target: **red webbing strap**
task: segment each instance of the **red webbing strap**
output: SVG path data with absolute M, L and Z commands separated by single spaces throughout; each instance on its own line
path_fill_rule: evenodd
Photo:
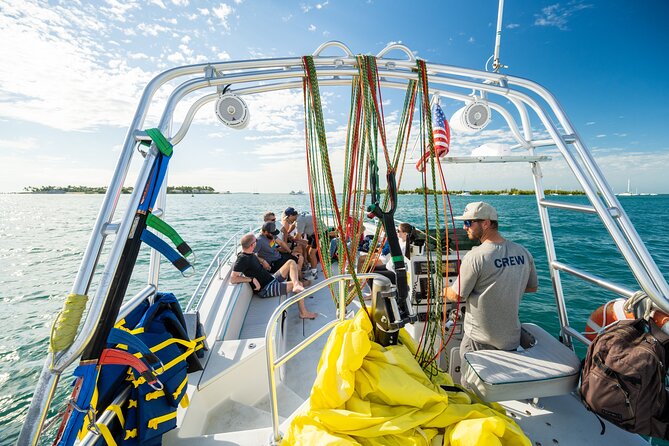
M 143 361 L 132 354 L 121 350 L 109 348 L 103 350 L 98 363 L 100 365 L 123 365 L 131 367 L 144 377 L 149 385 L 155 384 L 158 380 L 153 372 Z

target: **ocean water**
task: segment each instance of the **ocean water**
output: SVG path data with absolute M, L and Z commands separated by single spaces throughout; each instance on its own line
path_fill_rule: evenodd
M 44 360 L 51 323 L 71 288 L 102 200 L 103 195 L 0 195 L 0 363 L 0 444 L 14 444 L 26 413 L 33 390 Z M 199 281 L 198 273 L 202 274 L 223 242 L 240 229 L 259 226 L 263 213 L 268 210 L 279 213 L 289 205 L 299 210 L 308 210 L 308 197 L 304 195 L 272 194 L 230 194 L 226 195 L 169 195 L 165 218 L 193 247 L 198 257 L 195 276 L 185 279 L 168 263 L 163 263 L 160 290 L 174 292 L 185 304 Z M 526 246 L 535 258 L 539 275 L 539 291 L 523 298 L 520 319 L 537 323 L 554 335 L 558 332 L 557 312 L 548 272 L 544 245 L 534 196 L 510 196 L 466 197 L 451 197 L 454 212 L 461 213 L 466 203 L 482 199 L 494 205 L 500 214 L 500 230 L 503 235 Z M 632 289 L 639 288 L 600 221 L 593 215 L 550 209 L 558 260 Z M 669 212 L 669 195 L 621 197 L 620 201 L 665 278 L 669 281 L 669 243 L 663 227 Z M 562 273 L 570 320 L 574 327 L 583 327 L 591 311 L 604 302 L 617 296 Z M 422 196 L 401 195 L 396 218 L 424 227 Z M 127 295 L 132 295 L 145 285 L 149 250 L 143 248 Z M 550 198 L 584 204 L 588 201 L 581 195 Z M 62 384 L 57 396 L 62 402 L 69 390 Z M 128 196 L 121 196 L 117 212 L 125 209 Z M 97 286 L 94 278 L 91 295 Z M 70 383 L 67 373 L 63 379 Z

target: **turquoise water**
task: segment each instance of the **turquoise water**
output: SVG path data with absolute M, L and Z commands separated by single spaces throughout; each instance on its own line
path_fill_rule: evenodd
M 102 195 L 0 195 L 0 357 L 0 444 L 14 444 L 44 358 L 51 323 L 72 285 L 102 199 Z M 300 211 L 308 209 L 308 196 L 231 194 L 186 196 L 170 195 L 166 218 L 194 248 L 198 257 L 197 269 L 202 273 L 222 243 L 240 228 L 259 225 L 263 213 L 268 210 L 279 213 L 288 206 L 294 206 Z M 559 260 L 635 290 L 639 288 L 617 252 L 610 238 L 602 236 L 603 226 L 595 216 L 565 211 L 550 210 Z M 520 196 L 491 196 L 482 198 L 494 205 L 500 214 L 500 230 L 505 237 L 523 243 L 534 255 L 540 277 L 539 292 L 526 296 L 522 304 L 521 319 L 538 323 L 553 334 L 557 333 L 558 324 L 537 209 L 534 197 Z M 663 229 L 669 210 L 669 195 L 621 197 L 621 202 L 665 277 L 669 281 L 669 242 Z M 616 296 L 562 274 L 571 325 L 582 328 L 591 311 L 605 301 Z M 185 279 L 168 264 L 164 264 L 160 288 L 172 291 L 185 303 L 199 280 L 198 275 Z M 422 197 L 401 195 L 396 218 L 422 226 Z M 132 295 L 146 284 L 148 251 L 143 249 L 127 295 Z M 461 212 L 465 204 L 480 197 L 451 197 L 455 212 Z M 581 196 L 550 197 L 576 203 L 586 203 L 586 198 Z M 124 209 L 128 196 L 122 196 L 118 209 Z M 57 398 L 64 398 L 67 389 L 62 385 Z

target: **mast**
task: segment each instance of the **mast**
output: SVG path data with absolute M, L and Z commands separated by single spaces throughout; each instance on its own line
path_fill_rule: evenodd
M 495 45 L 494 49 L 493 62 L 493 72 L 498 73 L 501 67 L 508 68 L 501 64 L 499 59 L 499 55 L 501 43 L 501 39 L 502 23 L 504 4 L 504 0 L 499 0 L 497 25 Z

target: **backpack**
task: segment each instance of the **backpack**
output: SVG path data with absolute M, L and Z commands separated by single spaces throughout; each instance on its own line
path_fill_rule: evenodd
M 652 320 L 638 319 L 634 320 L 621 320 L 596 337 L 588 348 L 581 375 L 581 398 L 587 408 L 597 415 L 630 432 L 669 440 L 669 398 L 664 384 L 667 371 L 667 353 L 666 348 L 669 343 L 669 336 L 661 331 Z M 605 428 L 602 422 L 602 435 Z

